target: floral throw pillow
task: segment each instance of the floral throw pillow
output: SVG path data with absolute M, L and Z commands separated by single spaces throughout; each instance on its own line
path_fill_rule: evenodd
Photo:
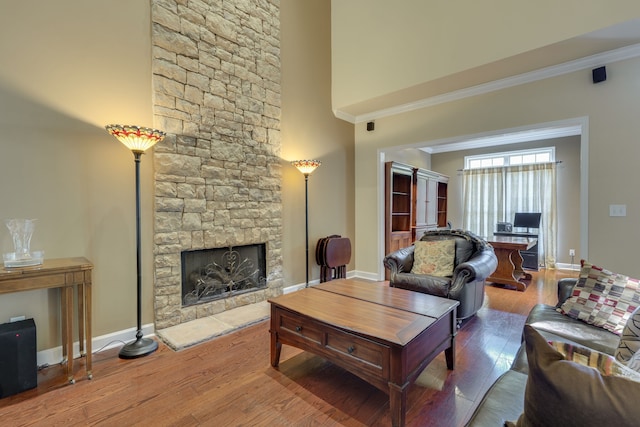
M 445 240 L 416 241 L 414 251 L 414 261 L 411 273 L 416 274 L 421 274 L 444 277 L 453 275 L 455 252 L 455 239 L 447 239 Z
M 605 329 L 616 334 L 620 335 L 632 313 L 640 304 L 640 282 L 636 279 L 609 271 L 603 268 L 597 267 L 583 260 L 580 275 L 571 295 L 558 310 L 568 316 Z

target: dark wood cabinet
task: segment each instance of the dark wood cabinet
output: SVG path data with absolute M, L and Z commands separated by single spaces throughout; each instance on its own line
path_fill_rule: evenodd
M 447 177 L 445 182 L 443 175 L 441 179 L 437 185 L 437 227 L 442 228 L 447 227 L 447 201 L 448 181 Z
M 386 177 L 385 182 L 385 217 L 386 221 L 385 230 L 385 253 L 389 253 L 401 248 L 411 245 L 413 217 L 413 169 L 409 166 L 393 162 L 388 162 L 385 166 Z
M 409 246 L 414 241 L 420 238 L 425 231 L 447 227 L 447 193 L 448 177 L 431 171 L 396 162 L 386 162 L 385 167 L 385 254 Z

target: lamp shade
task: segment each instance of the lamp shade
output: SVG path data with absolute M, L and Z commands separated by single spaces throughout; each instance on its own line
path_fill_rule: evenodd
M 150 128 L 131 125 L 110 124 L 105 127 L 108 132 L 115 137 L 133 152 L 141 153 L 150 148 L 165 137 L 166 133 L 162 131 Z
M 321 162 L 317 160 L 295 160 L 290 163 L 299 170 L 302 174 L 308 175 L 312 173 L 315 169 L 321 165 Z

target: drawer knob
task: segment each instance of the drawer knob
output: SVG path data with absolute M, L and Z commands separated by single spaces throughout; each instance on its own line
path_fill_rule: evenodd
M 350 345 L 347 349 L 348 353 L 351 354 L 355 351 L 355 347 L 352 345 L 351 347 Z
M 302 326 L 296 326 L 296 332 L 301 332 L 302 330 Z

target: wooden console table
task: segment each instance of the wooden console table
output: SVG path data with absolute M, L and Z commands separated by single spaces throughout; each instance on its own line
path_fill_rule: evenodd
M 0 294 L 42 289 L 61 288 L 61 314 L 63 350 L 63 358 L 66 358 L 66 370 L 69 383 L 75 383 L 73 369 L 73 288 L 77 287 L 78 332 L 80 353 L 86 355 L 86 371 L 88 378 L 92 379 L 91 318 L 91 274 L 93 266 L 86 258 L 78 257 L 74 258 L 45 259 L 42 265 L 16 268 L 0 268 Z
M 537 243 L 537 239 L 519 237 L 495 236 L 487 239 L 488 243 L 493 246 L 498 262 L 497 268 L 491 276 L 487 278 L 488 282 L 515 286 L 518 291 L 525 291 L 527 287 L 527 283 L 521 281 L 531 279 L 531 275 L 523 270 L 522 265 L 523 259 L 520 252 L 531 248 Z

